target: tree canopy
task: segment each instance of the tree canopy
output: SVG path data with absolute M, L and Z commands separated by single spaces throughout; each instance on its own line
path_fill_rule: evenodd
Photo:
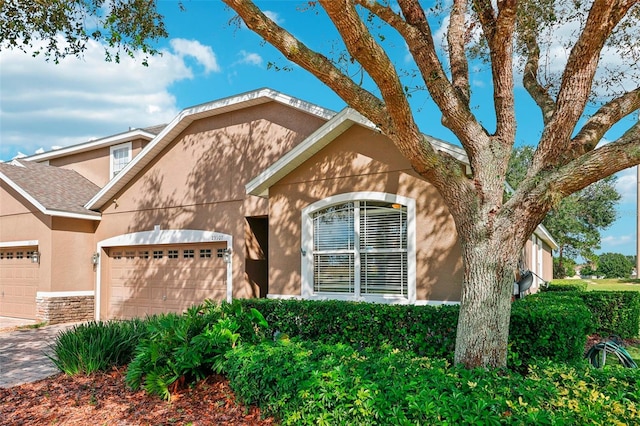
M 513 275 L 521 249 L 538 224 L 565 197 L 623 169 L 640 163 L 640 123 L 629 124 L 615 141 L 598 146 L 604 135 L 640 107 L 639 0 L 462 0 L 423 2 L 419 0 L 319 0 L 304 3 L 316 13 L 304 15 L 305 25 L 318 25 L 318 40 L 328 33 L 339 37 L 327 47 L 308 39 L 306 43 L 273 20 L 252 0 L 223 0 L 247 27 L 280 51 L 287 59 L 308 71 L 379 128 L 408 160 L 415 171 L 438 190 L 456 224 L 464 268 L 455 360 L 467 366 L 505 366 Z M 102 39 L 106 46 L 130 54 L 135 48 L 153 54 L 155 38 L 166 34 L 154 0 L 78 0 L 70 1 L 4 0 L 0 14 L 0 48 L 28 49 L 34 36 L 50 40 L 45 53 L 54 58 L 79 52 L 88 38 Z M 541 132 L 530 164 L 517 189 L 505 200 L 503 196 L 506 175 L 516 136 L 516 90 L 521 86 L 538 109 Z M 412 107 L 409 96 L 422 96 L 440 110 L 442 124 L 449 129 L 466 152 L 468 164 L 462 166 L 458 160 L 431 145 L 415 123 L 421 111 Z M 478 66 L 485 66 L 491 75 L 493 102 L 474 108 L 472 78 Z M 408 49 L 409 66 L 394 63 L 389 56 L 399 48 L 396 39 L 390 43 L 392 33 Z M 69 49 L 52 42 L 60 33 L 69 42 Z M 480 112 L 491 112 L 491 124 L 480 118 Z M 441 30 L 445 32 L 443 47 L 437 36 Z M 615 55 L 616 61 L 607 63 L 601 59 Z M 406 79 L 420 82 L 413 86 Z M 424 91 L 412 92 L 414 86 Z

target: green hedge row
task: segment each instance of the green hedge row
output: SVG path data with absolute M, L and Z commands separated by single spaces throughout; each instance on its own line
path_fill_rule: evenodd
M 276 416 L 283 425 L 316 425 L 321 424 L 380 425 L 448 424 L 485 425 L 516 424 L 520 425 L 619 424 L 640 424 L 640 370 L 607 368 L 603 371 L 584 365 L 572 367 L 566 365 L 545 363 L 533 367 L 526 376 L 503 370 L 468 370 L 451 366 L 444 360 L 416 357 L 407 352 L 385 348 L 356 350 L 346 345 L 328 345 L 307 341 L 282 340 L 256 345 L 241 345 L 228 353 L 226 368 L 231 387 L 239 400 L 245 403 L 256 404 L 267 414 Z
M 554 280 L 544 292 L 561 292 L 566 293 L 573 292 L 583 300 L 593 315 L 595 332 L 602 334 L 608 333 L 617 335 L 623 338 L 631 338 L 640 336 L 640 292 L 632 291 L 596 291 L 586 292 L 587 283 L 579 280 Z
M 592 316 L 582 300 L 573 294 L 561 293 L 545 293 L 529 296 L 512 304 L 512 308 L 509 338 L 511 349 L 519 357 L 519 361 L 525 366 L 540 358 L 573 363 L 583 358 L 587 335 L 593 331 L 592 324 Z
M 282 334 L 307 340 L 320 341 L 328 344 L 339 343 L 348 344 L 356 348 L 377 347 L 387 344 L 400 350 L 409 350 L 421 356 L 436 357 L 452 359 L 455 345 L 455 338 L 459 309 L 458 305 L 424 306 L 377 304 L 337 301 L 313 301 L 261 299 L 249 299 L 240 301 L 247 308 L 254 308 L 261 312 L 266 320 L 272 335 Z
M 614 334 L 624 338 L 640 337 L 640 292 L 632 291 L 592 291 L 578 294 L 592 313 L 594 318 L 596 332 L 603 334 L 605 333 Z
M 251 299 L 240 302 L 247 308 L 255 308 L 264 315 L 272 335 L 283 335 L 330 344 L 346 344 L 356 348 L 375 348 L 385 345 L 421 356 L 443 358 L 449 361 L 453 360 L 457 322 L 459 311 L 458 305 L 428 306 L 394 305 L 332 301 L 314 301 Z M 528 364 L 535 358 L 546 358 L 561 362 L 572 362 L 582 358 L 587 335 L 590 330 L 590 314 L 579 298 L 550 295 L 541 300 L 535 295 L 513 303 L 510 333 L 510 361 L 514 367 Z
M 587 290 L 588 283 L 585 281 L 573 279 L 568 279 L 564 280 L 552 280 L 544 290 L 546 292 L 560 292 L 583 291 Z

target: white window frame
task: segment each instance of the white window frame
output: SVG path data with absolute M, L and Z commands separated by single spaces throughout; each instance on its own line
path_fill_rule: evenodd
M 414 304 L 416 299 L 416 211 L 414 199 L 395 194 L 376 192 L 351 192 L 329 197 L 311 204 L 302 210 L 301 251 L 301 295 L 303 299 L 328 299 L 385 303 L 395 303 Z M 391 295 L 350 295 L 319 293 L 315 293 L 313 284 L 314 278 L 313 243 L 314 239 L 313 214 L 318 211 L 333 205 L 358 201 L 374 201 L 400 204 L 406 207 L 407 233 L 407 296 Z
M 126 142 L 121 144 L 115 145 L 110 147 L 110 177 L 112 178 L 124 168 L 132 159 L 132 142 Z M 116 168 L 116 163 L 115 152 L 123 149 L 127 149 L 128 158 L 125 164 L 120 168 Z

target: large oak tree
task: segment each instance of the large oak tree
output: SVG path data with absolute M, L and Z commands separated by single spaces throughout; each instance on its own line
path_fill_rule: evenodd
M 338 31 L 342 49 L 332 50 L 335 56 L 311 48 L 264 13 L 250 0 L 223 0 L 253 30 L 290 60 L 313 74 L 347 103 L 377 125 L 411 163 L 413 169 L 438 189 L 455 221 L 462 250 L 464 273 L 455 360 L 467 366 L 505 366 L 513 275 L 523 245 L 543 218 L 562 198 L 616 172 L 640 163 L 640 124 L 631 124 L 616 141 L 596 147 L 606 132 L 640 107 L 640 91 L 637 70 L 639 0 L 455 0 L 446 5 L 437 0 L 432 9 L 426 9 L 420 0 L 322 0 L 307 2 Z M 55 57 L 82 51 L 83 42 L 91 38 L 106 40 L 112 47 L 139 48 L 154 53 L 149 39 L 165 36 L 161 18 L 156 12 L 154 0 L 4 0 L 0 20 L 0 48 L 27 48 L 34 33 L 45 39 L 62 32 L 71 42 L 69 50 L 61 52 L 57 45 L 46 51 Z M 412 108 L 402 78 L 412 71 L 400 68 L 392 61 L 383 36 L 391 31 L 403 38 L 415 65 L 415 74 L 441 113 L 442 124 L 452 131 L 466 151 L 470 165 L 470 175 L 454 158 L 431 147 L 416 124 L 417 110 Z M 504 199 L 505 176 L 516 135 L 515 95 L 516 75 L 520 75 L 522 84 L 539 109 L 542 130 L 529 171 L 509 200 Z M 475 60 L 487 62 L 494 87 L 492 108 L 496 128 L 486 129 L 471 104 L 471 70 Z M 569 55 L 558 74 L 546 74 L 545 49 L 547 40 L 561 40 Z M 447 28 L 445 55 L 440 55 L 429 13 L 446 14 Z M 627 75 L 601 67 L 602 54 L 616 48 Z M 102 14 L 103 31 L 85 32 L 83 25 L 86 14 Z M 606 91 L 620 81 L 632 87 Z M 362 72 L 354 78 L 348 67 L 359 66 Z M 361 85 L 363 74 L 372 86 Z

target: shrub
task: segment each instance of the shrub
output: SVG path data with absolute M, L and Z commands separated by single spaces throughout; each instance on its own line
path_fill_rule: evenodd
M 146 328 L 144 320 L 92 322 L 76 325 L 60 333 L 50 347 L 54 353 L 49 357 L 60 370 L 69 375 L 73 375 L 81 373 L 87 374 L 98 371 L 105 371 L 114 366 L 120 366 L 129 363 L 133 357 L 134 349 L 137 344 L 146 334 Z
M 526 366 L 536 359 L 549 359 L 558 362 L 575 362 L 582 359 L 586 342 L 586 336 L 592 331 L 592 323 L 591 314 L 581 299 L 573 294 L 543 293 L 527 297 L 516 302 L 512 306 L 509 340 L 513 351 L 518 354 L 519 358 Z
M 634 265 L 627 257 L 619 253 L 604 253 L 598 257 L 598 263 L 597 274 L 605 276 L 607 278 L 627 278 L 631 274 Z
M 258 309 L 266 317 L 271 335 L 282 335 L 329 344 L 347 344 L 357 349 L 381 347 L 385 345 L 404 351 L 410 351 L 416 355 L 453 361 L 458 313 L 458 305 L 436 306 L 391 305 L 334 301 L 311 301 L 252 299 L 240 301 L 244 306 Z M 550 293 L 543 296 L 530 296 L 513 304 L 510 334 L 510 349 L 509 362 L 512 367 L 525 368 L 534 359 L 542 357 L 562 362 L 573 362 L 582 358 L 587 334 L 590 324 L 590 315 L 583 302 L 579 298 Z
M 633 424 L 640 422 L 638 406 L 640 402 L 640 370 L 595 370 L 585 365 L 574 367 L 546 364 L 533 368 L 527 377 L 501 370 L 466 370 L 460 367 L 452 367 L 445 361 L 418 357 L 386 347 L 358 351 L 346 345 L 327 345 L 287 339 L 275 342 L 266 342 L 256 346 L 241 345 L 228 353 L 227 368 L 231 387 L 240 401 L 258 405 L 265 413 L 278 417 L 284 425 L 341 424 L 363 425 L 400 424 Z
M 546 289 L 542 290 L 549 292 L 567 292 L 578 291 L 582 292 L 587 290 L 588 283 L 586 281 L 574 279 L 556 280 L 555 279 L 549 283 Z
M 263 314 L 269 326 L 269 332 L 273 335 L 283 334 L 288 336 L 327 343 L 338 343 L 347 344 L 357 348 L 378 347 L 387 344 L 400 350 L 407 350 L 422 356 L 437 357 L 453 360 L 455 338 L 459 309 L 458 305 L 426 306 L 375 304 L 338 301 L 306 301 L 290 300 L 250 299 L 241 301 L 243 306 L 257 309 Z
M 594 317 L 596 331 L 600 333 L 609 333 L 617 335 L 623 338 L 630 338 L 640 336 L 640 292 L 626 291 L 594 291 L 580 294 L 580 296 L 592 313 Z
M 190 307 L 183 315 L 171 314 L 163 314 L 148 322 L 148 336 L 137 345 L 134 358 L 127 368 L 126 383 L 136 391 L 142 386 L 149 393 L 158 395 L 166 399 L 171 399 L 171 390 L 204 378 L 213 372 L 220 373 L 224 370 L 224 354 L 238 342 L 241 337 L 252 343 L 259 341 L 261 335 L 260 328 L 266 326 L 263 316 L 255 310 L 243 310 L 239 303 L 217 305 L 209 300 L 202 305 Z

